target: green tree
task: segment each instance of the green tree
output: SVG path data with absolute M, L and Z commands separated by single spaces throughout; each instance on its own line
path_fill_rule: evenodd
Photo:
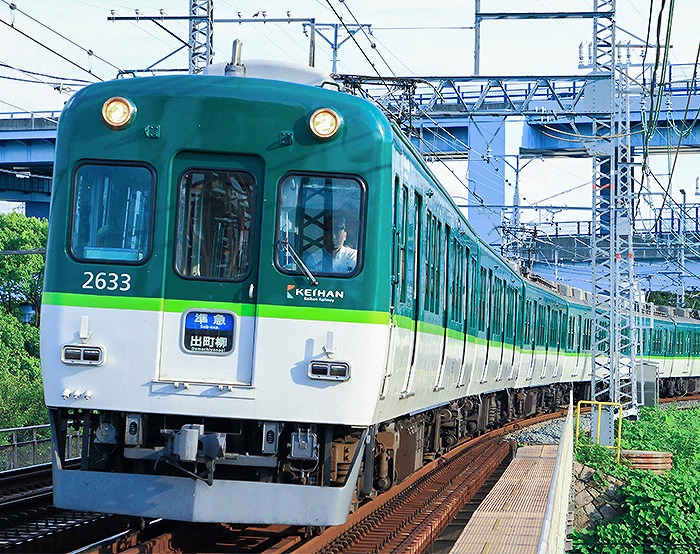
M 34 323 L 38 328 L 40 320 L 41 294 L 43 283 L 45 257 L 44 253 L 26 253 L 32 251 L 45 252 L 48 230 L 48 221 L 30 217 L 14 212 L 0 216 L 0 273 L 0 302 L 7 313 L 20 316 L 20 305 L 28 304 L 33 308 L 36 315 Z
M 652 291 L 647 294 L 647 302 L 652 302 L 657 305 L 666 306 L 677 306 L 677 292 L 659 291 Z M 685 304 L 687 308 L 696 309 L 700 309 L 700 291 L 692 289 L 686 289 L 685 298 Z
M 48 422 L 47 412 L 44 404 L 40 362 L 38 357 L 39 347 L 39 329 L 33 326 L 21 323 L 14 316 L 0 312 L 0 428 L 20 427 Z

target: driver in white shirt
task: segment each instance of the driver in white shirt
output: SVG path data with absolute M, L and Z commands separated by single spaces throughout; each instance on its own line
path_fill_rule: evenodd
M 320 273 L 334 273 L 345 274 L 350 273 L 355 269 L 357 262 L 357 250 L 345 245 L 347 237 L 347 230 L 344 222 L 326 228 L 323 238 L 323 248 L 310 255 L 305 261 L 310 271 Z

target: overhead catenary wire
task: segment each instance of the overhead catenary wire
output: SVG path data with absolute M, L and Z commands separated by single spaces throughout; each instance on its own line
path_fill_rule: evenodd
M 55 55 L 68 63 L 89 74 L 99 81 L 104 81 L 89 69 L 84 67 L 63 55 L 52 48 L 44 44 L 40 41 L 34 38 L 20 30 L 0 17 L 0 22 L 11 29 Z
M 60 93 L 71 94 L 75 91 L 71 87 L 81 88 L 91 81 L 78 80 L 52 76 L 36 72 L 25 70 L 0 62 L 0 66 L 20 73 L 25 75 L 29 78 L 23 78 L 6 75 L 0 75 L 0 79 L 19 82 L 49 86 Z M 43 79 L 44 76 L 53 79 L 57 81 L 51 82 Z
M 668 185 L 666 188 L 666 193 L 663 199 L 658 219 L 659 219 L 664 206 L 670 193 L 673 174 L 674 174 L 683 138 L 683 134 L 682 131 L 679 135 L 678 142 L 675 149 L 674 157 L 672 167 L 668 179 Z M 692 82 L 695 83 L 695 79 L 697 76 L 697 71 L 698 63 L 700 60 L 700 44 L 699 42 L 695 60 L 693 77 Z M 684 126 L 689 111 L 691 94 L 688 94 L 683 118 L 682 120 Z M 698 115 L 696 114 L 694 121 L 697 120 Z M 699 109 L 697 113 L 700 113 Z
M 64 77 L 38 72 L 33 71 L 26 69 L 15 67 L 9 64 L 0 61 L 0 67 L 4 67 L 10 69 L 29 75 L 44 77 L 61 81 L 70 81 L 73 83 L 78 83 L 86 85 L 91 83 L 93 81 L 78 79 L 70 77 Z
M 65 40 L 74 46 L 84 51 L 89 56 L 93 57 L 99 60 L 113 68 L 121 72 L 120 68 L 98 55 L 91 49 L 86 48 L 67 37 L 59 32 L 23 11 L 16 6 L 17 5 L 6 0 L 0 0 L 8 6 L 12 11 L 16 11 L 36 23 Z
M 370 37 L 366 29 L 360 24 L 358 20 L 355 16 L 350 7 L 347 0 L 340 0 L 344 5 L 346 9 L 350 14 L 358 28 L 365 36 L 370 43 L 370 46 L 375 50 L 382 61 L 387 68 L 394 77 L 395 73 L 391 67 L 381 53 L 376 49 L 376 44 Z M 346 25 L 343 23 L 344 27 Z
M 665 41 L 662 49 L 661 32 L 663 21 L 664 9 L 666 5 L 666 0 L 661 0 L 661 6 L 658 13 L 656 29 L 656 50 L 654 66 L 649 87 L 649 115 L 647 120 L 642 116 L 642 122 L 647 125 L 645 137 L 643 143 L 643 156 L 642 167 L 643 171 L 648 167 L 649 159 L 649 144 L 651 137 L 656 131 L 661 110 L 661 94 L 657 90 L 662 92 L 665 85 L 666 72 L 670 47 L 675 0 L 670 0 L 666 26 Z M 652 13 L 650 11 L 650 23 Z
M 361 47 L 353 33 L 351 33 L 347 25 L 343 19 L 331 3 L 330 0 L 326 0 L 327 5 L 333 12 L 335 16 L 342 25 L 350 37 L 350 38 L 356 45 L 360 51 L 363 56 L 370 65 L 380 80 L 388 90 L 389 94 L 393 96 L 391 89 L 385 80 L 381 75 L 377 69 L 375 64 L 371 60 L 362 47 Z

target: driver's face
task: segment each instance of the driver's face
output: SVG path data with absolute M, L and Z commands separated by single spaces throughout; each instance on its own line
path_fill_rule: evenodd
M 333 252 L 339 250 L 343 246 L 347 236 L 346 230 L 341 228 L 326 232 L 323 239 L 325 249 L 329 252 Z

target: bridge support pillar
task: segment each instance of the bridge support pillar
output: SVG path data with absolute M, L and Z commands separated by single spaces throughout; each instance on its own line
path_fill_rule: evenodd
M 44 219 L 48 219 L 49 215 L 49 210 L 50 202 L 41 202 L 29 201 L 25 203 L 25 215 L 29 217 L 34 217 Z
M 502 244 L 499 229 L 502 224 L 502 206 L 506 205 L 505 196 L 505 118 L 483 117 L 473 116 L 469 127 L 468 140 L 470 150 L 467 176 L 470 193 L 469 198 L 468 219 L 478 235 L 494 246 Z M 488 206 L 500 206 L 495 209 Z

